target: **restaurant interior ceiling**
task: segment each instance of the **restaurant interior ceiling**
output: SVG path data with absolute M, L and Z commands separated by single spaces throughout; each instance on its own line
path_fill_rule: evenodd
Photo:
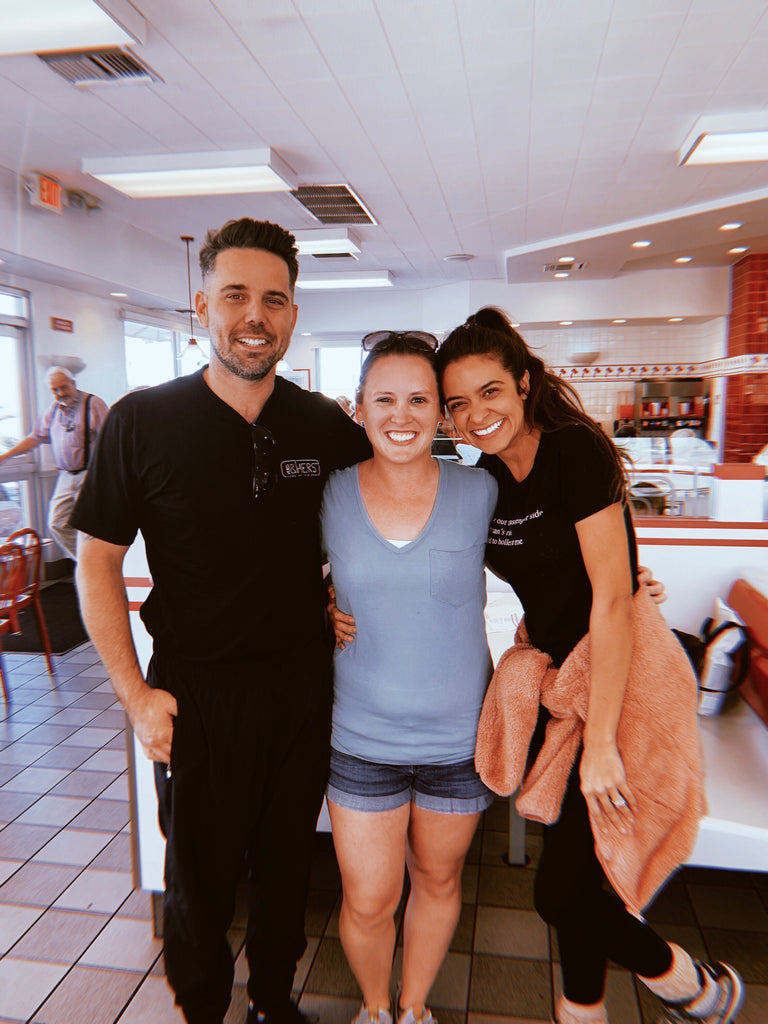
M 244 214 L 302 231 L 324 227 L 292 192 L 132 199 L 83 171 L 83 160 L 271 148 L 300 187 L 346 185 L 370 214 L 370 222 L 345 223 L 360 247 L 355 256 L 301 256 L 301 276 L 385 271 L 396 289 L 425 289 L 469 281 L 552 282 L 558 271 L 578 280 L 610 279 L 634 270 L 726 267 L 750 252 L 768 252 L 768 160 L 680 166 L 686 142 L 710 126 L 768 128 L 768 4 L 760 0 L 263 0 L 135 0 L 132 9 L 143 29 L 123 48 L 147 73 L 107 83 L 73 85 L 34 52 L 0 55 L 0 169 L 15 176 L 18 188 L 0 235 L 1 272 L 73 282 L 73 267 L 26 257 L 21 180 L 34 169 L 52 176 L 76 196 L 79 192 L 150 241 L 178 244 L 181 267 L 184 234 L 201 240 L 207 229 Z M 0 51 L 7 12 L 29 4 L 0 0 Z M 174 303 L 161 283 L 146 301 Z M 118 17 L 128 0 L 97 0 Z M 101 283 L 89 276 L 82 289 L 97 292 Z

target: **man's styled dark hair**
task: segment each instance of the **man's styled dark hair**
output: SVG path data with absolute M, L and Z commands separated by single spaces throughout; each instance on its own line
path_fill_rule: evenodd
M 200 249 L 199 262 L 203 280 L 213 268 L 219 253 L 231 248 L 260 249 L 269 252 L 284 260 L 288 268 L 291 289 L 293 290 L 298 274 L 297 248 L 294 236 L 279 225 L 266 221 L 259 221 L 246 217 L 236 220 L 230 220 L 218 230 L 209 229 L 204 246 Z

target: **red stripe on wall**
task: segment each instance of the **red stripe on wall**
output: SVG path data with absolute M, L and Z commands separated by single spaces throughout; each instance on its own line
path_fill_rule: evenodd
M 677 538 L 671 537 L 657 538 L 638 536 L 638 546 L 662 545 L 671 546 L 715 546 L 738 547 L 768 547 L 768 539 L 760 540 L 724 538 Z
M 124 577 L 124 582 L 126 586 L 134 586 L 132 587 L 145 586 L 151 588 L 153 585 L 153 580 L 149 577 Z

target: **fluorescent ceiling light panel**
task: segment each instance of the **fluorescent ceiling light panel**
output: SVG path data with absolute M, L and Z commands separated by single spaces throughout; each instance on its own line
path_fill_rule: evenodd
M 299 255 L 316 255 L 344 253 L 360 254 L 359 242 L 347 229 L 333 228 L 327 229 L 313 229 L 292 231 L 298 248 Z
M 355 289 L 363 289 L 387 287 L 394 287 L 394 280 L 390 272 L 386 271 L 363 271 L 345 274 L 331 275 L 300 275 L 296 283 L 296 287 L 304 290 Z
M 2 27 L 0 34 L 0 55 L 78 50 L 113 47 L 146 42 L 146 24 L 144 19 L 128 0 L 109 0 L 105 4 L 92 0 L 0 0 L 0 20 Z
M 148 198 L 205 195 L 238 194 L 292 190 L 296 187 L 293 172 L 270 147 L 253 150 L 221 151 L 106 158 L 82 158 L 82 170 L 113 188 L 133 198 Z
M 768 130 L 757 131 L 737 132 L 705 133 L 700 136 L 680 161 L 680 165 L 715 164 L 763 161 L 768 160 Z

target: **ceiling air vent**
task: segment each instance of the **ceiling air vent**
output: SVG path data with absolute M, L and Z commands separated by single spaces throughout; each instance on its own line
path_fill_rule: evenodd
M 543 271 L 546 273 L 559 273 L 583 270 L 587 266 L 586 262 L 574 263 L 562 262 L 560 263 L 548 263 L 543 266 Z
M 346 184 L 336 185 L 301 186 L 291 194 L 317 219 L 323 224 L 343 224 L 347 223 L 364 224 L 376 224 L 375 220 L 359 198 Z
M 54 71 L 72 84 L 81 87 L 109 84 L 123 84 L 162 81 L 161 77 L 129 51 L 117 48 L 111 49 L 38 54 L 38 57 Z

